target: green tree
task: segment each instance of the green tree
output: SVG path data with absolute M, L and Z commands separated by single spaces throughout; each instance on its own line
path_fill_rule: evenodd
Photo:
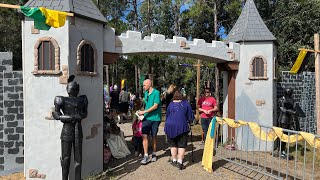
M 9 51 L 13 53 L 13 66 L 14 70 L 21 70 L 22 68 L 22 53 L 21 24 L 21 20 L 23 17 L 18 14 L 17 10 L 13 9 L 4 8 L 0 8 L 0 32 L 1 36 L 0 41 L 0 52 L 4 52 Z M 2 3 L 11 4 L 23 4 L 27 1 L 21 0 L 3 0 Z
M 292 67 L 292 65 L 296 58 L 298 53 L 298 48 L 306 47 L 307 48 L 313 48 L 314 45 L 313 40 L 314 33 L 319 32 L 320 28 L 320 16 L 319 12 L 320 6 L 320 1 L 314 0 L 283 0 L 281 1 L 277 1 L 275 5 L 275 10 L 273 14 L 273 19 L 269 20 L 269 24 L 273 25 L 272 31 L 276 37 L 278 41 L 279 45 L 278 50 L 278 55 L 279 63 L 285 68 L 283 69 L 288 69 Z M 313 70 L 314 66 L 313 64 L 314 60 L 310 60 L 306 69 Z

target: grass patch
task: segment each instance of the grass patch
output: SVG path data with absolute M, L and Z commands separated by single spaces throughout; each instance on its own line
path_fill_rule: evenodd
M 320 149 L 315 149 L 315 154 L 314 152 L 314 148 L 306 142 L 306 149 L 305 146 L 304 141 L 300 142 L 299 142 L 297 146 L 297 152 L 296 149 L 296 144 L 289 146 L 289 151 L 291 156 L 295 157 L 297 154 L 297 159 L 298 161 L 303 163 L 304 161 L 304 155 L 305 157 L 306 165 L 311 166 L 312 168 L 313 162 L 313 157 L 314 159 L 314 163 L 315 167 L 320 167 Z

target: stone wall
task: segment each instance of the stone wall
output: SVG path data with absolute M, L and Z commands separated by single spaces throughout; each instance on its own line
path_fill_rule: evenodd
M 24 146 L 24 132 L 23 109 L 23 79 L 21 71 L 12 71 L 12 53 L 4 52 L 0 52 L 0 118 L 0 175 L 8 174 L 14 172 L 23 171 L 24 157 L 23 158 Z
M 298 118 L 299 123 L 301 130 L 307 132 L 312 133 L 316 133 L 317 123 L 316 125 L 315 118 L 315 77 L 314 72 L 304 72 L 300 74 L 290 74 L 289 72 L 285 71 L 281 73 L 281 80 L 278 84 L 277 91 L 277 97 L 278 99 L 283 96 L 283 92 L 284 88 L 292 88 L 293 90 L 293 97 L 296 103 L 298 103 L 304 112 L 306 116 L 305 118 Z

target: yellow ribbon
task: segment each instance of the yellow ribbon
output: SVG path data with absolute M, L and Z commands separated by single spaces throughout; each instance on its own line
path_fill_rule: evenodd
M 294 143 L 297 141 L 306 140 L 311 146 L 316 148 L 320 146 L 320 139 L 314 137 L 316 136 L 310 133 L 302 132 L 300 131 L 298 135 L 297 134 L 291 135 L 289 136 L 283 133 L 283 129 L 278 127 L 273 127 L 269 132 L 265 132 L 257 123 L 253 122 L 248 122 L 240 120 L 238 121 L 228 118 L 221 118 L 217 117 L 217 123 L 222 124 L 227 124 L 229 127 L 234 128 L 238 128 L 245 125 L 248 125 L 255 136 L 256 137 L 264 141 L 273 141 L 277 139 L 278 138 L 283 142 L 290 143 Z

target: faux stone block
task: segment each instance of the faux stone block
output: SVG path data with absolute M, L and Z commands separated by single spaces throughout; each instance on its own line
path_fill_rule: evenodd
M 14 87 L 4 87 L 4 93 L 10 92 L 14 92 Z
M 14 78 L 23 78 L 23 76 L 22 72 L 13 72 Z
M 8 114 L 17 114 L 18 112 L 18 108 L 8 108 L 7 111 Z
M 14 100 L 19 99 L 19 94 L 15 94 L 9 93 L 7 95 L 9 99 L 10 99 Z
M 14 101 L 4 101 L 4 106 L 7 107 L 13 107 L 14 105 Z
M 20 141 L 22 142 L 15 142 L 15 146 L 16 148 L 20 147 L 24 147 L 24 142 Z
M 4 77 L 7 78 L 12 78 L 13 76 L 13 74 L 11 73 L 4 73 Z
M 23 87 L 19 86 L 16 86 L 15 88 L 15 92 L 23 92 Z
M 11 154 L 18 154 L 19 152 L 19 148 L 11 148 L 13 149 L 8 149 L 8 153 Z
M 18 122 L 16 121 L 12 122 L 7 122 L 7 127 L 17 127 L 18 126 Z
M 4 116 L 5 120 L 6 121 L 14 121 L 15 119 L 15 115 L 6 115 Z
M 13 134 L 15 135 L 9 134 L 8 136 L 8 140 L 19 140 L 19 134 Z
M 11 85 L 9 86 L 14 85 L 18 85 L 19 81 L 20 83 L 19 79 L 8 79 L 8 85 Z
M 24 157 L 16 157 L 16 163 L 19 164 L 24 164 Z
M 23 106 L 23 101 L 19 100 L 17 100 L 14 102 L 15 106 L 19 107 L 17 106 Z
M 13 147 L 14 143 L 13 141 L 7 141 L 9 142 L 4 142 L 4 146 L 7 148 L 9 148 Z
M 23 107 L 20 107 L 19 109 L 19 113 L 23 113 Z
M 5 134 L 13 134 L 14 132 L 14 128 L 6 128 L 4 131 Z
M 24 133 L 24 128 L 22 127 L 16 127 L 16 133 Z
M 16 117 L 17 115 L 17 120 L 23 120 L 24 119 L 24 115 L 22 114 L 17 114 Z

